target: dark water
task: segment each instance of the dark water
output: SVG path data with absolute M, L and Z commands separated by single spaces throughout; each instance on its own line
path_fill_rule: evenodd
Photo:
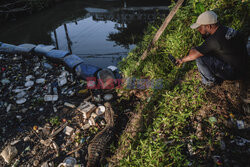
M 90 0 L 88 1 L 73 0 L 58 4 L 54 7 L 33 15 L 7 23 L 0 26 L 0 41 L 3 42 L 17 45 L 25 43 L 42 44 L 51 44 L 56 46 L 62 50 L 68 50 L 84 59 L 86 63 L 92 64 L 101 67 L 106 67 L 110 65 L 116 65 L 124 57 L 126 57 L 130 49 L 134 48 L 136 43 L 141 40 L 144 31 L 149 22 L 151 22 L 157 19 L 164 19 L 168 12 L 167 5 L 169 5 L 166 0 L 146 1 L 111 1 Z

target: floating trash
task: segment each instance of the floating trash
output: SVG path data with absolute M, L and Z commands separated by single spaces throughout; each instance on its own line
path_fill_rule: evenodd
M 27 100 L 25 98 L 22 98 L 17 100 L 16 101 L 17 104 L 22 104 L 26 102 Z
M 96 114 L 99 115 L 100 115 L 104 114 L 106 109 L 105 110 L 105 106 L 98 106 L 97 111 L 96 109 Z
M 3 85 L 6 85 L 10 83 L 10 80 L 6 79 L 2 79 L 1 82 Z
M 44 101 L 57 101 L 58 99 L 58 95 L 45 95 L 44 97 Z
M 32 87 L 34 85 L 34 81 L 28 81 L 25 83 L 25 87 Z
M 44 84 L 45 83 L 45 79 L 43 78 L 38 79 L 36 80 L 36 84 Z
M 242 120 L 237 120 L 236 122 L 238 129 L 244 129 L 245 128 L 244 123 Z
M 111 94 L 105 94 L 103 98 L 104 98 L 105 101 L 108 101 L 112 99 L 113 97 L 113 95 Z

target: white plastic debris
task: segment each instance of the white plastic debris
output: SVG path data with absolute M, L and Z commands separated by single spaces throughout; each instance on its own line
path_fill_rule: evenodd
M 89 123 L 85 124 L 82 128 L 84 130 L 86 130 L 90 128 L 90 124 Z
M 41 79 L 37 79 L 36 82 L 38 84 L 44 84 L 45 83 L 45 79 L 43 78 L 39 78 Z
M 68 126 L 66 126 L 64 132 L 66 135 L 71 136 L 73 133 L 74 129 Z
M 236 122 L 238 129 L 244 129 L 245 128 L 244 123 L 242 120 L 237 120 Z
M 89 121 L 88 122 L 90 126 L 94 126 L 95 125 L 95 121 L 94 118 L 90 117 Z
M 6 109 L 7 114 L 11 109 L 12 105 L 13 104 L 9 104 Z
M 86 119 L 89 118 L 90 115 L 93 110 L 94 112 L 95 107 L 96 109 L 95 105 L 89 102 L 84 101 L 84 102 L 79 105 L 77 109 L 79 111 L 83 113 L 83 117 Z
M 74 167 L 74 166 L 77 162 L 75 158 L 71 157 L 66 157 L 68 158 L 64 158 L 66 159 L 62 162 L 66 164 L 66 167 Z
M 107 68 L 111 70 L 112 71 L 114 71 L 118 69 L 116 66 L 108 66 Z
M 26 92 L 24 91 L 22 91 L 20 92 L 16 95 L 17 100 L 18 99 L 23 98 L 26 94 Z
M 98 106 L 97 110 L 96 108 L 96 113 L 97 115 L 101 115 L 105 113 L 105 106 Z
M 28 75 L 27 77 L 26 75 L 26 81 L 29 81 L 34 78 L 32 75 Z
M 17 104 L 22 104 L 26 102 L 27 100 L 25 98 L 22 98 L 17 100 L 16 101 Z
M 1 156 L 4 158 L 5 162 L 10 163 L 13 158 L 17 155 L 18 151 L 16 148 L 16 147 L 8 145 L 9 146 L 5 147 L 5 149 L 1 152 Z
M 2 79 L 1 82 L 3 85 L 9 84 L 10 82 L 10 80 L 6 79 Z
M 240 146 L 244 146 L 245 144 L 250 143 L 250 140 L 245 139 L 241 137 L 237 137 L 237 138 L 231 141 L 231 143 L 234 143 L 235 141 L 236 145 Z
M 66 102 L 65 101 L 64 105 L 71 108 L 75 108 L 76 106 L 70 103 Z
M 28 81 L 25 83 L 25 87 L 32 87 L 34 85 L 34 81 Z
M 61 86 L 65 85 L 67 82 L 67 78 L 64 76 L 60 77 L 58 79 L 58 85 Z
M 44 97 L 44 101 L 57 101 L 58 99 L 58 95 L 45 95 Z
M 108 101 L 112 99 L 113 97 L 113 95 L 111 94 L 105 94 L 103 98 L 104 98 L 105 101 Z

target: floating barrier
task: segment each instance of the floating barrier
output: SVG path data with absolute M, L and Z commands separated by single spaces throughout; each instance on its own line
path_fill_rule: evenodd
M 36 46 L 37 45 L 29 44 L 22 44 L 17 46 L 0 42 L 0 53 L 9 54 L 29 54 L 33 53 L 35 54 L 44 56 L 50 60 L 62 63 L 70 70 L 75 72 L 78 77 L 82 79 L 87 80 L 88 77 L 99 77 L 97 78 L 101 80 L 101 83 L 98 83 L 103 87 L 101 88 L 106 88 L 110 83 L 109 79 L 115 80 L 115 78 L 117 79 L 122 77 L 119 73 L 118 69 L 114 66 L 110 66 L 106 69 L 102 69 L 96 66 L 88 64 L 85 64 L 83 60 L 79 57 L 77 55 L 71 54 L 67 51 L 60 50 L 56 50 L 54 46 L 50 45 L 45 45 L 41 44 Z
M 73 71 L 77 65 L 81 64 L 82 62 L 83 64 L 83 60 L 79 57 L 75 55 L 69 55 L 65 57 L 64 60 L 65 65 L 71 70 Z

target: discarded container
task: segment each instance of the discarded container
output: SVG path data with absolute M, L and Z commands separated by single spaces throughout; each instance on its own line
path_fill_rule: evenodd
M 75 108 L 76 106 L 67 102 L 65 102 L 64 105 L 71 108 Z
M 101 115 L 105 113 L 105 107 L 103 106 L 98 106 L 97 110 L 96 108 L 96 113 L 97 115 Z
M 64 62 L 66 65 L 66 66 L 72 70 L 74 70 L 75 67 L 80 64 L 83 63 L 83 60 L 77 56 L 75 55 L 69 55 L 64 58 Z
M 90 125 L 89 124 L 85 124 L 82 128 L 84 130 L 86 130 L 90 128 Z
M 64 132 L 66 135 L 71 136 L 73 133 L 74 129 L 68 126 L 66 126 Z
M 115 78 L 113 72 L 109 69 L 104 69 L 100 71 L 97 73 L 98 81 L 99 85 L 100 83 L 101 88 L 106 89 L 113 89 L 114 87 L 115 82 Z
M 36 84 L 44 84 L 45 83 L 45 79 L 43 78 L 38 79 L 36 80 Z
M 44 97 L 44 101 L 57 101 L 58 99 L 58 95 L 45 95 Z
M 236 122 L 238 129 L 244 129 L 245 128 L 244 123 L 242 120 L 237 120 Z
M 6 79 L 2 79 L 1 82 L 3 85 L 6 85 L 10 83 L 10 80 Z
M 105 94 L 103 97 L 105 101 L 108 101 L 112 99 L 113 97 L 113 95 L 111 94 Z
M 28 76 L 27 75 L 25 79 L 27 80 L 25 81 L 29 81 L 35 77 L 33 75 L 29 75 Z
M 52 50 L 48 52 L 47 52 L 45 56 L 50 59 L 58 61 L 63 61 L 64 57 L 68 55 L 70 53 L 68 51 L 56 50 Z
M 92 111 L 96 108 L 95 105 L 89 102 L 85 102 L 81 103 L 78 107 L 77 110 L 83 113 L 83 116 L 85 119 L 89 118 L 90 115 Z
M 39 44 L 41 45 L 37 45 L 34 49 L 34 52 L 41 55 L 47 55 L 45 54 L 53 49 L 55 49 L 55 46 L 49 45 L 45 46 L 47 45 Z
M 96 66 L 90 65 L 84 63 L 80 63 L 82 64 L 77 65 L 75 69 L 75 71 L 78 77 L 80 77 L 80 78 L 85 80 L 89 77 L 94 77 L 99 70 L 100 70 L 102 69 Z
M 66 159 L 62 162 L 66 164 L 66 167 L 74 167 L 74 166 L 77 162 L 75 158 L 71 157 L 66 157 L 68 158 L 64 158 Z
M 34 81 L 28 81 L 25 83 L 25 87 L 32 87 L 34 85 Z
M 22 98 L 17 100 L 16 101 L 17 104 L 22 104 L 26 102 L 26 99 L 25 98 Z
M 53 66 L 45 62 L 44 61 L 43 66 L 44 68 L 50 70 L 54 67 Z
M 67 78 L 64 76 L 62 76 L 58 78 L 58 85 L 61 86 L 65 85 L 67 82 Z

